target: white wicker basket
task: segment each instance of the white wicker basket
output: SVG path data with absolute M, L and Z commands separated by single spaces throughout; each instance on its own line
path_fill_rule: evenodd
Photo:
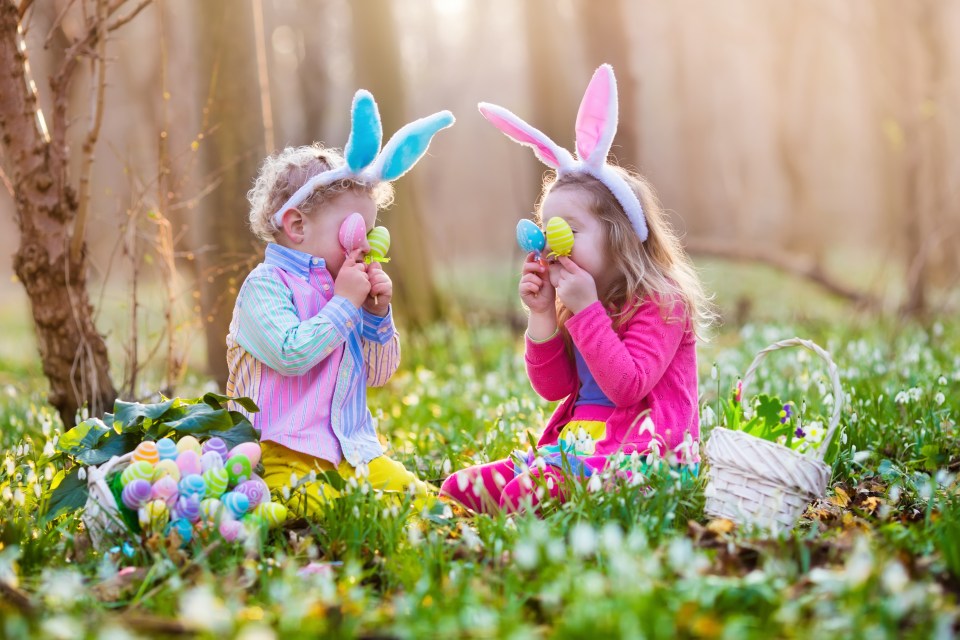
M 118 506 L 106 478 L 115 472 L 120 472 L 129 465 L 133 454 L 128 453 L 122 456 L 115 456 L 99 466 L 87 468 L 88 497 L 82 517 L 94 547 L 99 549 L 103 541 L 108 537 L 130 533 L 120 516 Z
M 746 389 L 757 367 L 770 352 L 790 347 L 803 347 L 813 352 L 825 361 L 833 385 L 834 411 L 824 438 L 809 457 L 787 447 L 741 432 L 719 427 L 713 429 L 706 447 L 706 454 L 709 464 L 705 511 L 710 516 L 729 519 L 740 524 L 751 524 L 770 531 L 778 532 L 790 529 L 795 525 L 806 506 L 814 499 L 822 496 L 830 477 L 830 468 L 822 461 L 839 422 L 844 398 L 836 366 L 827 352 L 811 341 L 793 338 L 772 344 L 758 353 L 742 380 L 742 390 Z

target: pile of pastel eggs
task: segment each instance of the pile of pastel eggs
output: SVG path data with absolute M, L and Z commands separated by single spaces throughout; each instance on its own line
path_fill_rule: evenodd
M 252 530 L 278 526 L 286 520 L 287 510 L 283 505 L 270 501 L 270 492 L 264 481 L 253 473 L 261 454 L 259 444 L 250 442 L 238 444 L 230 450 L 221 438 L 213 437 L 202 443 L 188 434 L 176 442 L 168 438 L 140 443 L 133 452 L 131 463 L 120 473 L 121 499 L 124 506 L 137 513 L 139 523 L 145 531 L 168 533 L 174 529 L 185 542 L 191 540 L 195 528 L 216 528 L 226 540 L 233 541 L 243 537 Z

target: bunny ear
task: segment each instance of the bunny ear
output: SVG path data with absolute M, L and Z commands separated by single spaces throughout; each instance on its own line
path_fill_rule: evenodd
M 576 144 L 577 154 L 581 161 L 593 167 L 599 167 L 605 162 L 617 129 L 618 119 L 618 101 L 616 81 L 612 67 L 608 64 L 603 64 L 596 70 L 584 94 L 578 113 L 576 123 Z
M 570 166 L 573 161 L 570 153 L 553 142 L 547 135 L 536 129 L 508 110 L 497 105 L 481 102 L 478 106 L 480 113 L 499 130 L 516 142 L 522 145 L 531 147 L 539 160 L 551 168 L 558 170 L 562 167 Z
M 382 126 L 377 105 L 371 93 L 365 90 L 357 90 L 353 100 L 351 114 L 351 130 L 344 150 L 347 164 L 351 171 L 358 172 L 373 162 L 379 152 L 382 139 Z
M 405 125 L 392 136 L 378 157 L 372 169 L 375 179 L 390 181 L 396 180 L 411 169 L 426 151 L 434 135 L 441 130 L 451 126 L 456 120 L 449 111 L 441 111 Z

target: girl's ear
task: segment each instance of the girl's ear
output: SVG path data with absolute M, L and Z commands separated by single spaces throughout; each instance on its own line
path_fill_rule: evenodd
M 453 125 L 456 118 L 448 111 L 442 111 L 407 124 L 393 135 L 375 161 L 372 171 L 376 179 L 386 181 L 396 180 L 410 170 L 425 153 L 434 135 L 440 131 Z
M 616 81 L 612 67 L 608 64 L 603 64 L 596 70 L 586 90 L 580 105 L 576 121 L 576 147 L 578 158 L 590 167 L 599 168 L 604 164 L 616 133 L 618 122 L 618 101 Z
M 568 151 L 560 147 L 545 134 L 533 127 L 505 108 L 489 103 L 482 102 L 477 105 L 480 113 L 494 126 L 514 141 L 525 146 L 531 147 L 537 158 L 546 165 L 556 170 L 571 165 L 573 161 L 572 157 Z
M 351 112 L 351 130 L 344 151 L 347 165 L 353 173 L 357 173 L 374 161 L 380 149 L 382 138 L 382 126 L 377 104 L 369 91 L 359 89 L 354 96 Z

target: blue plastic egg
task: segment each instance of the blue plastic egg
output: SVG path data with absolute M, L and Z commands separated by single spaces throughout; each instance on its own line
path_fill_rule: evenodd
M 542 230 L 532 221 L 528 219 L 522 219 L 517 223 L 516 235 L 518 244 L 524 252 L 534 252 L 538 260 L 546 244 L 545 236 Z

